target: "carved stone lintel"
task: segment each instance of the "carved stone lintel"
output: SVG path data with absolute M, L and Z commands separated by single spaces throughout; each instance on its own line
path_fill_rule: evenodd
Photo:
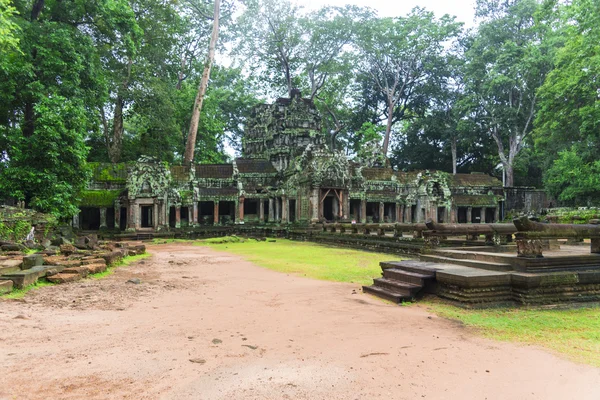
M 518 257 L 531 258 L 542 258 L 543 256 L 542 249 L 543 245 L 541 240 L 537 239 L 519 239 L 516 241 L 517 247 L 517 253 Z

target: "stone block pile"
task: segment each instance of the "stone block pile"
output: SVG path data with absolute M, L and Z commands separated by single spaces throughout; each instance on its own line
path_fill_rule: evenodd
M 89 275 L 104 272 L 109 266 L 114 265 L 125 257 L 146 253 L 145 245 L 137 243 L 119 242 L 101 242 L 94 236 L 74 238 L 73 242 L 62 239 L 55 243 L 47 244 L 44 249 L 32 254 L 27 255 L 20 251 L 13 250 L 0 252 L 0 294 L 8 293 L 15 289 L 21 289 L 35 283 L 40 279 L 44 278 L 48 281 L 54 283 L 63 283 L 76 281 L 84 278 Z

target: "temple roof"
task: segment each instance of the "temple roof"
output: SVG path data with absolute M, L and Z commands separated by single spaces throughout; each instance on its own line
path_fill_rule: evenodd
M 232 179 L 233 175 L 233 164 L 201 164 L 196 166 L 196 178 L 203 179 Z
M 492 176 L 485 174 L 480 174 L 462 174 L 450 175 L 451 186 L 456 187 L 463 187 L 484 186 L 488 187 L 490 186 L 501 187 L 502 183 L 496 178 Z
M 276 174 L 277 172 L 273 166 L 270 161 L 263 159 L 244 159 L 240 158 L 236 160 L 237 167 L 240 174 Z

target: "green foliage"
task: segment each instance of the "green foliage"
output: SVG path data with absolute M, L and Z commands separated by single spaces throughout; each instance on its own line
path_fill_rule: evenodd
M 11 0 L 0 0 L 0 52 L 4 53 L 10 51 L 18 51 L 18 46 L 19 40 L 18 35 L 20 28 L 14 20 L 14 17 L 17 13 L 16 8 L 11 5 Z M 2 58 L 0 58 L 0 63 L 2 62 Z
M 444 317 L 460 321 L 469 327 L 475 328 L 485 336 L 496 340 L 513 341 L 534 345 L 539 345 L 566 355 L 574 361 L 587 363 L 600 368 L 600 308 L 568 309 L 564 310 L 514 309 L 467 310 L 439 303 L 429 303 L 430 309 L 435 313 Z
M 600 205 L 600 161 L 596 160 L 592 162 L 585 162 L 581 155 L 577 152 L 577 146 L 573 146 L 571 149 L 562 151 L 552 165 L 546 172 L 544 179 L 545 186 L 548 192 L 557 199 L 564 205 Z
M 373 278 L 381 275 L 381 270 L 379 266 L 379 262 L 389 258 L 389 255 L 369 252 L 328 247 L 310 243 L 296 242 L 278 238 L 276 242 L 258 242 L 254 241 L 236 242 L 219 242 L 220 238 L 210 240 L 219 244 L 211 244 L 212 248 L 233 253 L 242 256 L 248 260 L 266 268 L 281 272 L 322 280 L 363 284 L 371 284 Z

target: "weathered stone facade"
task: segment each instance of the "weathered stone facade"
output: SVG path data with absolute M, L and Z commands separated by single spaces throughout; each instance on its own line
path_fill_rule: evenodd
M 242 156 L 230 164 L 183 166 L 169 166 L 147 157 L 130 164 L 98 164 L 94 166 L 93 179 L 81 202 L 82 212 L 74 218 L 74 225 L 82 229 L 115 229 L 136 231 L 191 227 L 203 225 L 316 223 L 322 221 L 391 222 L 424 222 L 428 217 L 438 222 L 469 223 L 497 222 L 500 218 L 504 193 L 501 181 L 483 174 L 450 174 L 438 171 L 400 172 L 385 166 L 375 150 L 370 156 L 350 160 L 344 153 L 329 150 L 321 127 L 321 117 L 311 102 L 295 92 L 291 99 L 279 99 L 273 104 L 257 106 L 245 129 Z

